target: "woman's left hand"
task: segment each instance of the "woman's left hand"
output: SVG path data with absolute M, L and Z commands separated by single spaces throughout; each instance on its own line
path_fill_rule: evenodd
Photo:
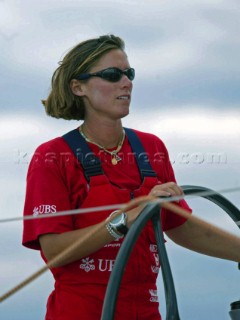
M 149 195 L 156 197 L 160 197 L 181 196 L 184 194 L 182 189 L 174 182 L 166 182 L 168 183 L 159 184 L 154 186 L 150 192 Z

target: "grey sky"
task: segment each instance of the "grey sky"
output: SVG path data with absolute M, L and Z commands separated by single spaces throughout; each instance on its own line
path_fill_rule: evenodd
M 64 133 L 78 125 L 75 121 L 68 122 L 47 117 L 40 102 L 48 94 L 52 73 L 67 50 L 82 40 L 108 33 L 113 33 L 124 38 L 131 65 L 137 70 L 130 116 L 124 120 L 124 125 L 157 134 L 167 145 L 179 184 L 203 185 L 217 190 L 229 187 L 240 187 L 240 92 L 239 88 L 240 72 L 239 56 L 240 48 L 240 2 L 236 0 L 125 0 L 113 1 L 31 0 L 0 0 L 0 151 L 0 197 L 1 217 L 21 216 L 24 201 L 26 172 L 31 155 L 39 144 Z M 188 252 L 169 243 L 168 246 L 178 295 L 180 313 L 184 320 L 216 319 L 228 320 L 229 303 L 239 298 L 239 272 L 235 263 L 213 259 Z M 21 247 L 22 223 L 0 225 L 1 239 L 0 254 L 1 258 L 0 271 L 1 294 L 39 268 L 43 263 L 37 253 Z M 43 319 L 46 298 L 52 287 L 51 275 L 47 274 L 1 305 L 1 316 L 7 320 L 26 320 Z M 238 228 L 215 207 L 204 202 L 191 200 L 191 205 L 197 214 L 238 234 Z M 236 205 L 240 207 L 239 192 L 225 195 Z M 164 305 L 164 290 L 160 289 L 161 304 Z M 221 157 L 212 162 L 209 160 L 213 154 Z
M 0 61 L 1 75 L 0 86 L 1 90 L 0 105 L 1 109 L 5 107 L 15 111 L 24 108 L 30 112 L 41 112 L 40 103 L 40 98 L 46 96 L 50 85 L 50 78 L 58 62 L 66 51 L 78 42 L 87 38 L 107 33 L 114 33 L 123 37 L 126 42 L 126 47 L 131 64 L 136 68 L 135 95 L 135 101 L 141 109 L 147 106 L 157 109 L 158 105 L 169 105 L 173 108 L 183 107 L 187 104 L 199 104 L 219 108 L 238 108 L 239 94 L 239 68 L 238 55 L 240 44 L 238 33 L 240 25 L 240 5 L 238 1 L 231 0 L 190 1 L 90 1 L 29 1 L 4 1 L 0 2 L 1 15 L 0 32 L 1 57 Z

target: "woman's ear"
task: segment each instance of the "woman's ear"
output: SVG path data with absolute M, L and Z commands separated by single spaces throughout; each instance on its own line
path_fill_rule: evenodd
M 84 84 L 79 81 L 80 80 L 72 79 L 70 83 L 70 87 L 73 93 L 74 94 L 78 96 L 82 96 L 81 97 L 85 95 Z

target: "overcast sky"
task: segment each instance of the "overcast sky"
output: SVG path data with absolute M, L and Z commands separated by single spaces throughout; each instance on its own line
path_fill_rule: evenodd
M 130 115 L 124 121 L 124 125 L 156 134 L 166 143 L 179 185 L 200 185 L 219 190 L 232 187 L 240 187 L 240 65 L 239 61 L 240 43 L 240 2 L 236 0 L 149 0 L 110 1 L 34 0 L 0 0 L 0 175 L 0 218 L 21 216 L 24 201 L 26 172 L 32 154 L 38 145 L 77 126 L 77 122 L 52 119 L 46 116 L 40 101 L 48 95 L 52 74 L 67 51 L 79 42 L 96 36 L 111 33 L 124 38 L 130 65 L 137 69 Z M 228 320 L 229 303 L 239 299 L 239 273 L 236 263 L 205 257 L 177 247 L 169 242 L 168 249 L 178 297 L 181 319 L 209 319 Z M 38 269 L 43 263 L 36 252 L 21 247 L 22 222 L 1 224 L 0 267 L 1 294 Z M 1 305 L 1 318 L 8 320 L 43 320 L 46 299 L 53 285 L 49 272 Z M 191 199 L 189 203 L 197 214 L 237 234 L 238 228 L 220 209 L 204 200 Z M 236 206 L 240 207 L 240 192 L 225 194 Z M 164 314 L 164 296 L 160 278 L 159 291 Z

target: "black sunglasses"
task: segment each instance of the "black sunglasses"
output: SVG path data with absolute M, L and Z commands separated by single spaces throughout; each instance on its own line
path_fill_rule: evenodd
M 112 68 L 108 68 L 95 73 L 88 73 L 80 74 L 80 75 L 76 77 L 76 79 L 81 80 L 86 80 L 93 76 L 99 77 L 110 82 L 119 82 L 123 75 L 125 75 L 129 78 L 128 79 L 132 81 L 134 79 L 135 75 L 135 70 L 132 68 L 130 68 L 123 70 L 120 69 L 115 67 L 110 67 Z

